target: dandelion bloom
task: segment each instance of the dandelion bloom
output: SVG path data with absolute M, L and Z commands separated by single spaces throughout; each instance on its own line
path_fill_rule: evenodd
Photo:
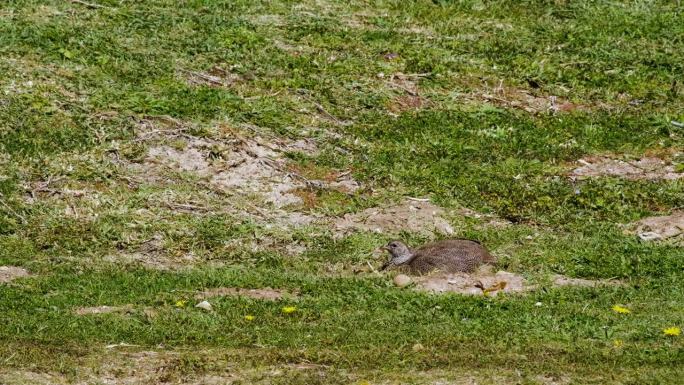
M 618 305 L 614 305 L 612 308 L 613 311 L 620 314 L 628 314 L 632 312 L 627 308 L 619 305 Z
M 182 300 L 178 300 L 175 304 L 175 306 L 181 308 L 181 307 L 185 307 L 186 303 L 186 301 Z
M 248 321 L 253 321 L 255 318 L 255 316 L 253 315 L 245 315 L 244 319 Z
M 663 333 L 668 336 L 679 336 L 681 333 L 681 329 L 678 327 L 670 327 L 663 330 Z
M 282 310 L 283 313 L 288 314 L 295 312 L 297 308 L 294 306 L 285 306 L 287 307 L 283 307 Z
M 617 339 L 613 341 L 613 345 L 615 348 L 619 348 L 623 346 L 624 345 L 624 341 L 620 339 Z

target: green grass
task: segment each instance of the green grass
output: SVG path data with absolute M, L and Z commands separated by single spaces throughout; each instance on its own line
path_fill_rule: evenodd
M 663 328 L 684 325 L 684 259 L 681 244 L 642 242 L 623 231 L 623 223 L 684 208 L 684 181 L 642 181 L 608 177 L 573 182 L 566 176 L 578 159 L 592 154 L 660 155 L 673 160 L 681 171 L 684 131 L 669 122 L 684 121 L 684 26 L 679 2 L 505 1 L 198 1 L 96 2 L 107 8 L 93 8 L 66 1 L 13 0 L 0 6 L 0 111 L 0 265 L 25 266 L 33 276 L 0 286 L 0 371 L 57 372 L 76 382 L 83 368 L 108 356 L 104 345 L 122 342 L 177 353 L 168 380 L 180 381 L 207 373 L 224 373 L 226 364 L 245 374 L 246 383 L 434 382 L 462 372 L 485 383 L 539 383 L 538 375 L 562 377 L 574 383 L 678 383 L 684 362 L 684 337 L 664 337 Z M 317 190 L 311 211 L 333 217 L 398 200 L 403 196 L 427 196 L 445 208 L 466 207 L 512 221 L 512 226 L 494 227 L 481 220 L 459 216 L 449 218 L 460 235 L 479 238 L 501 258 L 501 267 L 541 282 L 548 272 L 590 279 L 620 278 L 626 285 L 601 289 L 544 287 L 528 295 L 481 298 L 430 295 L 395 288 L 388 277 L 354 271 L 375 261 L 371 253 L 389 237 L 365 232 L 337 239 L 324 224 L 284 231 L 225 208 L 235 198 L 210 191 L 192 173 L 168 173 L 161 179 L 137 180 L 122 161 L 141 162 L 149 145 L 136 139 L 136 129 L 145 119 L 161 126 L 166 115 L 188 126 L 187 134 L 221 141 L 231 137 L 222 126 L 251 135 L 253 126 L 265 138 L 315 138 L 321 150 L 318 154 L 287 153 L 288 162 L 316 180 L 335 170 L 348 170 L 365 187 L 353 194 Z M 213 314 L 193 308 L 195 291 L 224 286 L 252 288 L 271 287 L 300 292 L 300 299 L 274 302 L 232 297 L 213 299 Z M 181 269 L 157 270 L 109 257 L 138 251 L 157 235 L 164 239 L 152 252 L 174 260 L 192 254 L 199 262 Z M 556 114 L 542 109 L 532 113 L 484 96 L 512 97 L 522 91 L 543 99 L 553 96 L 585 108 Z M 413 74 L 425 108 L 391 110 L 407 92 L 388 83 L 392 73 Z M 191 84 L 187 79 L 190 72 L 210 72 L 217 66 L 235 76 L 225 87 Z M 130 313 L 77 316 L 77 307 L 134 304 Z M 325 378 L 293 368 L 280 377 L 264 372 L 298 362 L 324 365 Z M 209 208 L 204 212 L 174 210 L 166 201 L 188 202 Z M 609 310 L 615 304 L 627 305 L 633 312 L 624 316 Z M 424 235 L 405 232 L 401 235 L 415 243 L 427 240 Z M 304 253 L 287 254 L 287 245 L 306 245 Z M 89 191 L 85 198 L 58 192 L 64 189 Z M 282 306 L 297 305 L 296 313 L 283 315 Z M 35 189 L 49 179 L 52 192 Z M 175 307 L 178 300 L 189 300 L 187 308 Z M 500 83 L 508 92 L 495 94 Z

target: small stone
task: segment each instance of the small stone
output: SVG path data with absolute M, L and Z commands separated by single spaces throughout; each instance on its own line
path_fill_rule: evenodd
M 400 274 L 394 277 L 394 282 L 397 287 L 405 287 L 412 283 L 411 278 L 404 274 Z
M 195 305 L 195 307 L 200 308 L 207 311 L 211 311 L 213 310 L 212 305 L 207 301 L 205 300 Z
M 422 344 L 418 343 L 417 343 L 413 345 L 412 349 L 414 352 L 418 352 L 424 350 L 424 346 Z

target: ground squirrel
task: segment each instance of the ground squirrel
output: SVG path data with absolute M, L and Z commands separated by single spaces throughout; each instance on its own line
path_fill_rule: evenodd
M 395 266 L 405 266 L 411 274 L 425 274 L 435 270 L 451 273 L 458 272 L 473 272 L 483 263 L 496 264 L 496 258 L 490 254 L 486 248 L 476 241 L 465 239 L 453 239 L 430 243 L 413 250 L 400 241 L 392 241 L 382 248 L 389 252 L 391 256 L 390 260 L 383 265 L 381 270 Z

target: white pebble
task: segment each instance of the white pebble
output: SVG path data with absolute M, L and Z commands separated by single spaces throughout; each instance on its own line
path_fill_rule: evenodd
M 207 311 L 211 311 L 213 310 L 212 306 L 209 302 L 205 300 L 195 305 L 195 307 L 203 309 Z

